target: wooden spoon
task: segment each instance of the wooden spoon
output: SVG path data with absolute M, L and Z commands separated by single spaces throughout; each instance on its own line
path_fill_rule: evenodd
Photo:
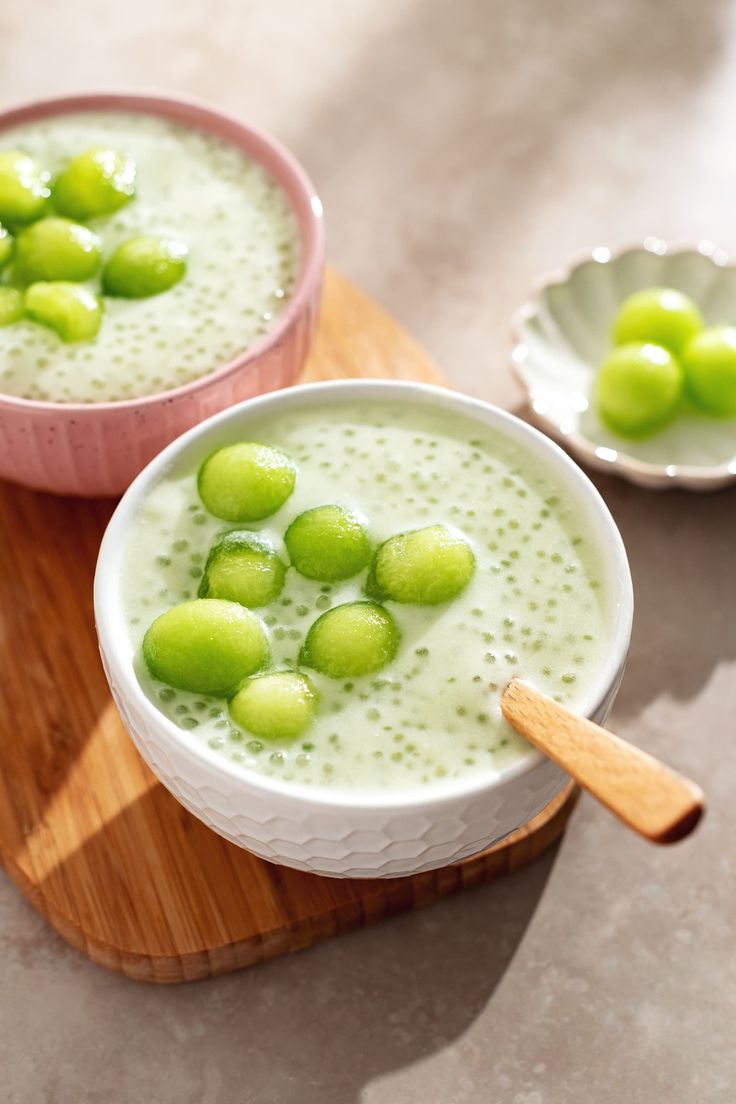
M 628 826 L 650 841 L 662 844 L 673 843 L 687 836 L 697 824 L 704 810 L 704 795 L 696 784 L 672 770 L 650 755 L 585 718 L 576 715 L 518 678 L 513 678 L 501 697 L 501 712 L 514 729 L 572 776 L 578 784 L 589 792 Z

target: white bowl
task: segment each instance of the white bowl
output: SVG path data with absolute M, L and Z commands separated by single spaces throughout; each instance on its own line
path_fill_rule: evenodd
M 511 323 L 516 344 L 512 356 L 513 369 L 527 391 L 536 422 L 579 459 L 594 468 L 619 475 L 642 486 L 658 489 L 679 486 L 694 490 L 713 490 L 736 480 L 736 419 L 713 419 L 692 410 L 683 411 L 666 429 L 644 441 L 625 441 L 603 426 L 589 400 L 596 370 L 611 348 L 612 323 L 622 301 L 633 292 L 651 286 L 670 286 L 685 292 L 699 305 L 707 324 L 736 323 L 736 269 L 712 242 L 702 242 L 695 248 L 678 248 L 652 237 L 641 245 L 614 254 L 602 246 L 566 268 L 544 277 L 533 299 L 516 312 Z
M 304 386 L 250 400 L 211 418 L 178 439 L 148 465 L 125 494 L 111 520 L 102 543 L 95 582 L 95 612 L 102 659 L 118 710 L 138 749 L 160 780 L 191 812 L 224 837 L 266 859 L 303 870 L 338 877 L 395 877 L 438 867 L 474 854 L 499 840 L 537 814 L 565 785 L 566 775 L 538 752 L 532 751 L 497 778 L 433 785 L 422 791 L 363 794 L 289 783 L 244 770 L 205 746 L 192 740 L 156 708 L 140 687 L 133 668 L 133 651 L 126 627 L 121 592 L 121 566 L 132 519 L 149 490 L 176 457 L 197 459 L 217 447 L 243 438 L 254 419 L 282 411 L 385 399 L 456 411 L 484 426 L 492 426 L 542 458 L 578 502 L 597 541 L 612 602 L 611 645 L 591 688 L 580 702 L 581 712 L 601 722 L 607 716 L 618 688 L 629 644 L 633 606 L 631 580 L 624 546 L 612 517 L 592 484 L 562 450 L 522 421 L 493 407 L 440 388 L 406 383 L 345 381 Z

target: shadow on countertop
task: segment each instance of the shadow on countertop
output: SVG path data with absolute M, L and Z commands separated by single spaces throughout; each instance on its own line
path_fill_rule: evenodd
M 655 492 L 633 486 L 616 477 L 589 473 L 610 509 L 620 529 L 630 561 L 635 595 L 634 627 L 627 671 L 615 707 L 617 717 L 633 718 L 663 693 L 683 702 L 697 696 L 718 666 L 736 658 L 736 623 L 731 585 L 736 537 L 736 486 L 705 494 L 678 490 Z
M 74 973 L 75 1001 L 67 1010 L 64 1031 L 75 1038 L 73 1063 L 44 1061 L 46 1101 L 67 1101 L 73 1085 L 84 1104 L 146 1100 L 154 1104 L 304 1104 L 305 1099 L 326 1104 L 359 1104 L 366 1085 L 457 1043 L 486 1008 L 510 966 L 543 895 L 558 853 L 555 845 L 533 864 L 495 883 L 410 914 L 225 977 L 171 987 L 136 983 L 85 962 L 68 947 L 62 957 Z M 113 1038 L 121 1015 L 128 1026 L 119 1056 L 102 1065 L 96 1057 L 99 1046 Z M 95 1067 L 95 1082 L 80 1097 L 81 1073 L 88 1061 Z M 23 963 L 23 974 L 30 984 L 35 964 L 32 956 Z M 40 1044 L 44 1054 L 53 1043 L 49 1037 Z
M 712 492 L 695 492 L 678 489 L 659 491 L 642 488 L 614 475 L 607 475 L 581 465 L 604 499 L 622 535 L 631 568 L 635 607 L 632 637 L 626 672 L 614 708 L 616 721 L 636 719 L 651 703 L 664 694 L 685 702 L 697 696 L 720 664 L 736 659 L 736 620 L 729 578 L 733 575 L 736 543 L 736 485 Z M 537 425 L 527 403 L 515 408 L 513 413 L 531 425 Z
M 398 315 L 421 339 L 432 311 L 448 308 L 448 285 L 474 302 L 489 251 L 513 263 L 514 243 L 527 232 L 529 214 L 539 196 L 553 199 L 575 183 L 565 151 L 574 135 L 586 135 L 593 159 L 604 142 L 626 149 L 625 126 L 631 117 L 656 119 L 681 99 L 685 109 L 724 51 L 724 0 L 705 0 L 696 7 L 686 0 L 672 0 L 656 32 L 647 27 L 640 0 L 607 0 L 582 13 L 578 0 L 520 0 L 511 5 L 485 0 L 427 0 L 395 6 L 395 18 L 377 21 L 358 52 L 343 61 L 338 80 L 329 81 L 311 119 L 303 120 L 284 136 L 314 174 L 328 211 L 342 212 L 340 197 L 347 193 L 377 218 L 372 228 L 372 248 L 380 257 L 380 281 L 365 288 L 393 311 L 403 301 L 408 269 L 426 292 L 411 315 Z M 358 209 L 344 221 L 330 224 L 341 252 L 358 256 L 366 225 Z M 652 143 L 630 152 L 623 170 L 630 178 L 655 171 Z M 501 269 L 487 291 L 489 299 L 503 299 L 509 272 Z M 411 204 L 396 201 L 396 192 L 412 195 Z M 458 329 L 469 319 L 457 316 Z

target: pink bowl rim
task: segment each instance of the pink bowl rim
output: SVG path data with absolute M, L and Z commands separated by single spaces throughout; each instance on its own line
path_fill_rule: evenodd
M 265 131 L 245 123 L 235 116 L 199 99 L 159 92 L 110 91 L 55 96 L 23 103 L 0 111 L 0 134 L 13 126 L 52 116 L 89 111 L 130 111 L 179 121 L 184 125 L 215 133 L 224 124 L 256 147 L 256 151 L 247 150 L 248 155 L 262 164 L 261 153 L 269 152 L 278 163 L 283 177 L 278 177 L 265 165 L 266 170 L 286 193 L 293 210 L 298 213 L 292 197 L 286 190 L 286 182 L 303 195 L 305 212 L 312 212 L 300 226 L 302 252 L 299 277 L 287 305 L 273 328 L 247 349 L 216 369 L 181 386 L 149 395 L 112 402 L 88 403 L 68 403 L 25 399 L 0 392 L 0 407 L 71 414 L 77 417 L 88 417 L 98 413 L 138 409 L 184 398 L 248 366 L 279 341 L 298 317 L 321 280 L 325 249 L 323 206 L 314 186 L 298 160 L 286 147 Z M 239 144 L 226 137 L 233 146 Z

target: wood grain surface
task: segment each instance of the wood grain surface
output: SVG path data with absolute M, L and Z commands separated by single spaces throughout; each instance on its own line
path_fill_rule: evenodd
M 570 788 L 528 825 L 491 850 L 455 866 L 409 878 L 387 881 L 337 881 L 271 865 L 226 842 L 185 811 L 156 781 L 128 739 L 111 700 L 99 660 L 92 614 L 92 581 L 99 542 L 115 503 L 51 497 L 0 483 L 0 856 L 11 878 L 65 939 L 101 964 L 143 981 L 176 982 L 229 972 L 502 876 L 534 859 L 561 834 L 575 797 Z M 403 330 L 350 283 L 328 271 L 319 334 L 303 378 L 390 377 L 442 382 L 435 366 Z
M 630 828 L 652 842 L 663 844 L 678 842 L 696 827 L 704 811 L 704 796 L 701 788 L 646 752 L 585 718 L 575 714 L 520 679 L 512 679 L 501 698 L 501 709 L 507 721 L 521 734 L 560 766 Z

